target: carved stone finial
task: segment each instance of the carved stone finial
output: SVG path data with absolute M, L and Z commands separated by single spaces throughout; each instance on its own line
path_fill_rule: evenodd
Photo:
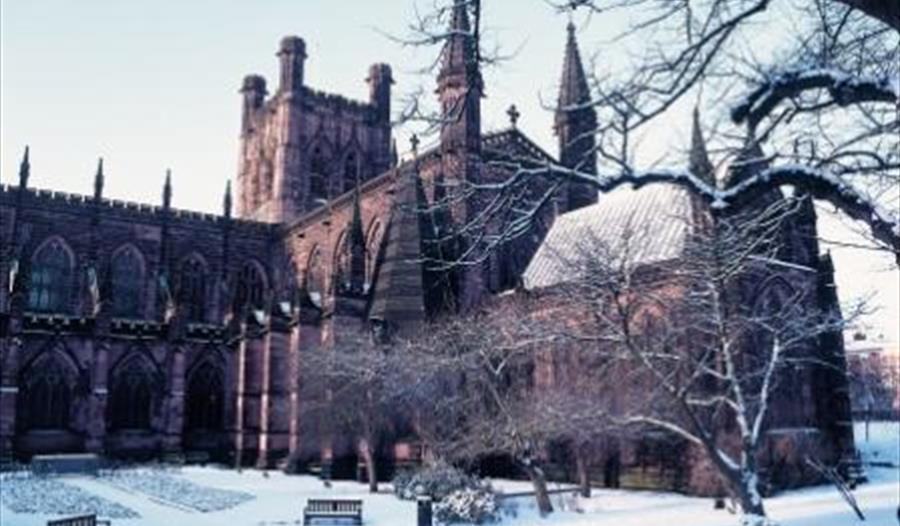
M 398 163 L 399 158 L 398 154 L 397 149 L 396 139 L 392 139 L 391 150 L 390 154 L 391 156 L 391 167 L 396 167 Z
M 171 169 L 167 169 L 163 192 L 163 207 L 168 210 L 171 206 L 172 191 L 171 178 Z
M 94 183 L 94 200 L 99 202 L 102 197 L 105 179 L 103 169 L 103 158 L 101 157 L 98 161 L 97 171 L 96 171 Z
M 231 182 L 229 179 L 226 183 L 226 187 L 224 196 L 223 201 L 223 212 L 226 219 L 230 219 L 232 214 L 232 199 Z
M 29 156 L 30 148 L 26 144 L 24 155 L 22 160 L 20 164 L 19 175 L 19 184 L 20 188 L 26 188 L 30 174 L 30 165 Z

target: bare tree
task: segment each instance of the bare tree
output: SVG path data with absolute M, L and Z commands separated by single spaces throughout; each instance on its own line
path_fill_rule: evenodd
M 539 512 L 544 515 L 554 511 L 547 488 L 547 476 L 544 469 L 546 447 L 573 439 L 577 434 L 567 414 L 574 401 L 575 390 L 568 386 L 555 389 L 548 385 L 541 387 L 535 385 L 546 357 L 543 351 L 556 338 L 552 332 L 542 329 L 542 324 L 530 318 L 527 306 L 512 300 L 490 312 L 484 312 L 463 318 L 451 318 L 430 329 L 430 335 L 416 344 L 417 350 L 413 359 L 420 378 L 429 376 L 431 387 L 419 393 L 436 407 L 419 417 L 417 429 L 437 456 L 456 462 L 475 462 L 497 454 L 509 458 L 531 479 Z
M 757 462 L 766 431 L 774 420 L 773 405 L 799 404 L 801 410 L 812 411 L 812 402 L 798 394 L 803 370 L 814 367 L 841 372 L 840 357 L 818 353 L 816 342 L 823 334 L 840 332 L 844 323 L 840 313 L 816 307 L 814 281 L 802 274 L 813 271 L 781 259 L 783 230 L 798 206 L 793 200 L 778 200 L 753 214 L 743 214 L 702 224 L 702 228 L 692 228 L 676 260 L 642 261 L 641 251 L 650 234 L 627 229 L 621 240 L 582 240 L 577 250 L 567 250 L 564 261 L 570 281 L 560 286 L 573 311 L 591 317 L 568 331 L 574 340 L 590 345 L 599 363 L 614 363 L 630 387 L 617 403 L 584 401 L 580 406 L 571 406 L 568 418 L 582 427 L 581 421 L 596 421 L 599 412 L 606 421 L 627 428 L 662 430 L 686 440 L 702 450 L 740 504 L 746 524 L 767 524 Z
M 605 193 L 623 185 L 636 187 L 663 182 L 684 187 L 711 205 L 715 213 L 727 214 L 744 207 L 775 187 L 791 186 L 831 204 L 851 218 L 866 224 L 871 246 L 890 252 L 900 262 L 900 49 L 897 8 L 893 3 L 861 0 L 816 0 L 799 6 L 771 0 L 695 0 L 653 3 L 642 0 L 561 0 L 553 3 L 560 12 L 589 11 L 589 24 L 614 14 L 630 22 L 612 41 L 633 41 L 632 53 L 641 58 L 630 72 L 597 71 L 590 79 L 590 97 L 552 109 L 565 113 L 591 109 L 597 113 L 596 126 L 569 140 L 595 142 L 582 161 L 537 163 L 511 158 L 490 163 L 509 175 L 503 180 L 467 181 L 473 192 L 491 193 L 477 217 L 493 219 L 491 242 L 473 245 L 456 259 L 468 262 L 512 237 L 523 235 L 559 184 L 550 184 L 548 192 L 523 191 L 537 179 L 581 183 Z M 639 166 L 635 161 L 635 137 L 652 123 L 666 117 L 675 105 L 702 92 L 714 117 L 727 116 L 732 125 L 717 133 L 721 158 L 749 162 L 767 161 L 767 168 L 740 180 L 713 182 L 689 170 Z M 423 15 L 417 15 L 408 35 L 398 40 L 409 46 L 442 45 L 459 34 L 444 29 L 450 1 Z M 476 51 L 476 66 L 501 63 L 502 55 L 485 46 L 480 0 L 453 1 L 467 8 L 475 22 L 466 33 Z M 462 110 L 425 113 L 419 90 L 400 119 L 425 121 L 433 131 L 466 113 Z M 782 46 L 762 54 L 752 44 L 759 39 L 759 25 L 786 18 L 798 19 L 794 27 L 766 34 Z M 599 171 L 593 164 L 594 155 L 601 161 Z M 432 72 L 439 60 L 425 68 Z
M 370 492 L 378 492 L 377 449 L 381 441 L 389 436 L 400 416 L 399 405 L 408 386 L 402 384 L 401 357 L 384 346 L 375 345 L 364 333 L 354 338 L 344 338 L 327 350 L 321 350 L 305 354 L 299 361 L 299 368 L 301 391 L 304 402 L 302 420 L 319 423 L 319 432 L 329 437 L 341 432 L 355 438 L 358 453 L 365 465 Z
M 638 1 L 579 0 L 558 3 L 559 10 L 586 9 L 599 21 L 614 11 L 634 23 L 620 31 L 621 38 L 639 40 L 635 50 L 642 58 L 628 74 L 593 78 L 592 98 L 582 104 L 597 109 L 600 123 L 596 130 L 598 155 L 614 168 L 598 178 L 607 189 L 625 183 L 667 181 L 682 185 L 703 196 L 717 208 L 740 207 L 774 186 L 792 185 L 833 204 L 849 216 L 866 222 L 875 243 L 900 257 L 900 205 L 897 194 L 900 183 L 900 118 L 900 39 L 898 35 L 898 8 L 887 3 L 817 0 L 799 6 L 767 0 L 736 1 L 700 0 L 654 4 Z M 737 128 L 722 131 L 721 150 L 746 151 L 749 144 L 765 147 L 770 166 L 756 176 L 719 187 L 705 188 L 703 182 L 686 171 L 643 170 L 634 165 L 628 140 L 683 99 L 700 91 L 707 97 L 712 115 L 726 114 Z M 765 38 L 781 44 L 770 52 L 755 49 L 753 43 L 759 40 L 760 24 L 771 24 Z M 797 22 L 787 29 L 778 29 L 778 18 L 797 18 Z

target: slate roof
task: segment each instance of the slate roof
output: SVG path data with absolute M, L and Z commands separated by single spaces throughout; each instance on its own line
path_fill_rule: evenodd
M 646 264 L 675 259 L 680 255 L 690 229 L 691 203 L 688 191 L 671 185 L 655 184 L 636 190 L 629 187 L 621 187 L 607 194 L 602 194 L 597 203 L 562 215 L 557 218 L 523 274 L 525 289 L 538 289 L 571 281 L 589 265 L 589 258 L 601 258 L 608 254 L 621 253 L 626 248 L 633 253 L 628 257 L 630 264 Z
M 383 248 L 375 280 L 371 307 L 369 317 L 390 325 L 392 330 L 404 329 L 411 330 L 424 320 L 425 314 L 421 259 L 421 245 L 420 218 L 416 211 L 420 205 L 417 186 L 420 182 L 414 167 L 400 171 L 398 178 L 396 196 L 391 211 Z

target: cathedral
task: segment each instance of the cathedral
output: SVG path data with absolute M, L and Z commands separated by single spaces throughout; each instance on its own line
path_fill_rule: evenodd
M 567 223 L 583 229 L 614 213 L 589 186 L 564 183 L 524 235 L 502 242 L 477 264 L 449 269 L 427 263 L 466 250 L 465 241 L 445 241 L 478 212 L 477 201 L 461 200 L 448 207 L 429 206 L 446 201 L 448 192 L 464 183 L 499 180 L 509 174 L 497 160 L 555 161 L 590 172 L 597 168 L 591 131 L 598 121 L 591 107 L 557 111 L 554 128 L 561 146 L 555 158 L 517 129 L 513 110 L 508 129 L 482 131 L 480 110 L 484 87 L 470 36 L 467 12 L 458 6 L 450 17 L 451 31 L 442 52 L 436 91 L 443 117 L 437 146 L 420 150 L 414 141 L 412 156 L 400 163 L 391 135 L 392 71 L 387 64 L 373 64 L 368 71 L 369 100 L 358 101 L 311 88 L 304 73 L 307 46 L 301 37 L 283 37 L 277 53 L 281 73 L 271 91 L 264 77 L 248 74 L 242 82 L 239 166 L 234 191 L 226 185 L 221 215 L 172 209 L 173 181 L 167 174 L 159 204 L 124 202 L 105 197 L 103 163 L 98 164 L 92 194 L 76 195 L 34 188 L 27 148 L 15 183 L 4 175 L 0 196 L 0 455 L 7 460 L 60 452 L 90 452 L 112 457 L 150 458 L 204 451 L 212 457 L 272 468 L 290 457 L 320 455 L 322 444 L 304 434 L 296 369 L 302 356 L 363 330 L 385 339 L 410 335 L 436 316 L 464 311 L 502 293 L 551 287 L 560 280 L 539 255 L 543 240 Z M 566 109 L 588 100 L 589 92 L 574 32 L 570 25 L 562 67 L 558 106 Z M 810 264 L 819 269 L 818 246 L 806 247 Z M 834 423 L 819 414 L 807 424 L 826 428 Z

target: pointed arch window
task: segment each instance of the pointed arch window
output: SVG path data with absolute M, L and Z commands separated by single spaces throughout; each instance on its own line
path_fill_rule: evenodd
M 257 193 L 255 197 L 257 202 L 265 201 L 271 198 L 272 192 L 274 173 L 274 168 L 271 160 L 267 157 L 263 157 L 261 161 L 260 176 L 258 184 Z
M 248 262 L 243 267 L 238 275 L 234 306 L 235 312 L 240 312 L 246 307 L 257 310 L 262 310 L 265 308 L 264 299 L 265 286 L 262 274 L 257 266 L 253 263 Z
M 25 376 L 20 397 L 21 410 L 19 414 L 25 429 L 68 429 L 70 411 L 72 400 L 74 379 L 71 371 L 60 363 L 58 359 L 51 359 L 29 369 Z
M 205 319 L 206 292 L 205 269 L 203 263 L 196 258 L 190 258 L 183 263 L 180 271 L 179 286 L 179 304 L 189 322 L 202 323 Z
M 133 359 L 118 368 L 113 377 L 110 401 L 110 424 L 113 429 L 137 429 L 146 430 L 151 428 L 151 419 L 153 399 L 152 392 L 154 383 L 153 376 L 149 370 L 136 359 Z
M 343 179 L 343 192 L 345 193 L 353 190 L 360 181 L 360 159 L 355 152 L 351 152 L 345 157 Z
M 187 416 L 185 426 L 187 430 L 219 430 L 223 429 L 224 399 L 224 386 L 221 374 L 218 369 L 211 364 L 205 363 L 195 370 L 188 381 L 187 398 Z
M 381 240 L 381 224 L 376 219 L 370 224 L 366 238 L 366 279 L 365 288 L 370 288 L 374 280 L 375 268 Z
M 32 261 L 31 280 L 29 292 L 29 309 L 41 312 L 66 312 L 68 308 L 68 300 L 70 296 L 72 275 L 72 262 L 69 253 L 61 241 L 56 239 L 41 247 L 35 254 Z
M 323 273 L 319 248 L 315 248 L 311 254 L 308 260 L 305 274 L 304 285 L 311 299 L 320 306 L 325 286 L 325 279 Z
M 346 230 L 339 235 L 339 240 L 335 248 L 334 261 L 334 267 L 335 271 L 334 278 L 334 286 L 340 291 L 346 290 L 350 288 L 351 271 L 351 255 L 347 232 Z
M 113 316 L 123 318 L 141 318 L 141 311 L 144 267 L 140 254 L 132 247 L 127 247 L 116 254 L 111 262 L 112 284 L 111 296 Z
M 313 148 L 310 164 L 310 199 L 327 199 L 327 184 L 326 161 L 324 153 L 320 145 Z

